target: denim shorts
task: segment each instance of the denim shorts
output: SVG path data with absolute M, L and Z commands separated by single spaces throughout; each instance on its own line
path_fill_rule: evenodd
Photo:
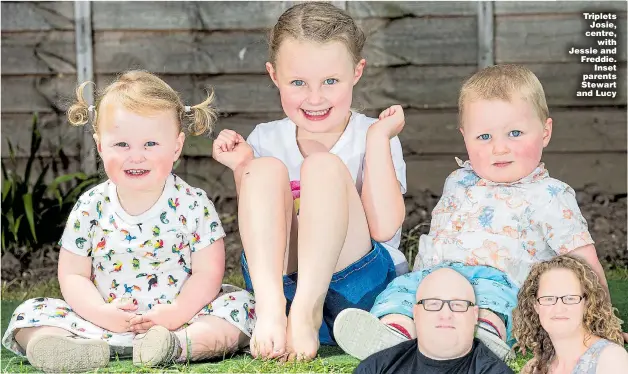
M 333 335 L 333 324 L 336 317 L 342 310 L 349 308 L 357 308 L 368 311 L 373 305 L 376 298 L 396 276 L 394 263 L 387 249 L 377 242 L 373 241 L 373 249 L 360 259 L 339 272 L 333 274 L 323 306 L 323 319 L 319 334 L 320 345 L 336 345 Z M 296 291 L 298 272 L 283 276 L 284 294 L 287 300 L 286 309 L 288 315 Z M 254 294 L 244 250 L 241 257 L 242 270 L 247 290 Z
M 416 291 L 423 278 L 435 270 L 442 268 L 450 268 L 458 272 L 469 280 L 474 289 L 477 305 L 483 309 L 489 309 L 504 319 L 507 332 L 507 343 L 512 346 L 515 342 L 512 336 L 512 311 L 517 303 L 517 294 L 519 289 L 512 279 L 505 273 L 495 268 L 488 266 L 472 266 L 454 262 L 446 262 L 430 268 L 409 273 L 400 276 L 393 280 L 384 291 L 377 298 L 373 307 L 370 312 L 379 318 L 389 314 L 401 314 L 413 318 L 413 306 L 416 301 Z

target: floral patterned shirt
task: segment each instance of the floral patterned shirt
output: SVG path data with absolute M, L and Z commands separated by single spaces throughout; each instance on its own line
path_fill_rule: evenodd
M 139 307 L 138 311 L 146 311 L 156 304 L 173 302 L 191 273 L 191 253 L 204 248 L 223 237 L 225 233 L 213 204 L 203 190 L 192 187 L 172 173 L 167 180 L 162 194 L 158 200 L 148 211 L 137 216 L 131 216 L 122 209 L 117 197 L 116 186 L 109 180 L 91 189 L 80 197 L 69 216 L 60 244 L 64 249 L 81 256 L 90 256 L 92 260 L 92 280 L 103 298 L 109 302 L 117 298 L 126 297 L 134 299 Z
M 442 197 L 433 211 L 429 234 L 421 236 L 413 270 L 430 267 L 445 261 L 454 261 L 472 265 L 485 265 L 497 268 L 511 276 L 520 286 L 528 275 L 533 264 L 593 243 L 587 224 L 578 207 L 574 190 L 568 185 L 551 177 L 542 163 L 529 175 L 514 183 L 497 183 L 480 178 L 473 170 L 468 160 L 464 163 L 457 159 L 460 168 L 452 173 L 446 180 Z

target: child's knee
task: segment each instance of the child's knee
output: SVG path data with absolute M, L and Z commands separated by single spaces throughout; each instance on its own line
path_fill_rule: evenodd
M 301 168 L 301 177 L 314 174 L 317 175 L 333 173 L 334 174 L 348 173 L 348 169 L 342 160 L 337 156 L 331 153 L 325 152 L 319 152 L 308 156 L 303 162 Z
M 259 157 L 261 158 L 256 158 L 250 161 L 243 171 L 243 180 L 252 177 L 269 177 L 274 179 L 285 176 L 288 179 L 288 170 L 284 163 L 280 160 L 274 157 Z

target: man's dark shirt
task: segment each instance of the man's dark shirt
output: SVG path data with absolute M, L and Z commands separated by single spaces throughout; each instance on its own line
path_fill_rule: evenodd
M 459 358 L 448 360 L 435 360 L 427 357 L 418 351 L 418 344 L 416 339 L 410 340 L 374 354 L 363 360 L 353 373 L 364 374 L 409 373 L 434 374 L 513 374 L 512 370 L 481 342 L 476 338 L 473 342 L 472 350 L 467 354 Z

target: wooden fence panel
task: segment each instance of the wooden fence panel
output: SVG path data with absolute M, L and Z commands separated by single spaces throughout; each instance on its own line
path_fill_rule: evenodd
M 580 62 L 580 56 L 567 53 L 573 48 L 583 48 L 595 46 L 598 50 L 616 47 L 617 55 L 613 56 L 618 61 L 626 62 L 626 51 L 625 44 L 626 18 L 621 18 L 614 22 L 618 29 L 605 31 L 613 31 L 618 37 L 614 38 L 617 42 L 617 46 L 598 47 L 596 41 L 604 38 L 585 37 L 585 31 L 590 30 L 589 25 L 592 21 L 585 21 L 582 15 L 567 16 L 562 14 L 546 16 L 524 16 L 496 17 L 495 42 L 495 49 L 496 63 L 529 63 Z
M 165 32 L 161 31 L 108 31 L 95 33 L 94 44 L 94 69 L 97 74 L 112 74 L 132 68 L 146 69 L 155 73 L 178 74 L 242 74 L 255 73 L 264 74 L 268 54 L 265 33 L 260 31 L 201 32 L 193 31 Z
M 280 1 L 273 2 L 251 1 L 218 1 L 214 2 L 192 1 L 166 1 L 146 2 L 138 1 L 120 2 L 100 1 L 93 4 L 93 27 L 95 31 L 106 30 L 202 30 L 214 30 L 237 29 L 241 30 L 262 29 L 271 27 L 282 13 L 291 6 L 292 2 Z
M 471 2 L 449 1 L 351 1 L 347 1 L 347 12 L 353 17 L 358 19 L 365 18 L 390 18 L 413 17 L 444 16 L 473 16 L 477 14 L 477 4 Z
M 261 31 L 198 32 L 192 31 L 165 32 L 158 31 L 109 31 L 95 33 L 95 72 L 101 74 L 112 74 L 134 67 L 167 74 L 220 74 L 265 73 L 265 63 L 268 59 L 267 35 Z M 378 20 L 367 20 L 365 31 L 372 34 L 367 41 L 364 52 L 368 66 L 382 67 L 401 64 L 432 65 L 474 64 L 477 58 L 477 38 L 474 32 L 477 26 L 474 18 L 450 19 L 429 19 L 416 18 L 395 20 L 391 22 Z
M 610 12 L 625 13 L 627 8 L 626 2 L 620 1 L 529 1 L 523 2 L 499 1 L 495 3 L 495 11 L 496 15 L 541 14 L 554 13 L 567 14 L 571 13 L 580 14 L 583 12 Z
M 391 20 L 377 28 L 365 28 L 369 36 L 366 43 L 365 54 L 368 62 L 370 63 L 369 57 L 379 56 L 374 62 L 375 66 L 386 66 L 384 56 L 388 56 L 395 63 L 401 63 L 417 65 L 475 65 L 477 61 L 477 20 L 473 17 L 463 17 L 459 18 L 404 18 Z
M 38 32 L 2 33 L 1 55 L 2 75 L 38 75 L 63 73 L 64 74 L 76 74 L 76 62 L 75 35 L 73 31 L 36 31 Z
M 61 111 L 68 106 L 73 97 L 76 86 L 76 75 L 42 76 L 36 76 L 28 75 L 26 76 L 3 76 L 2 79 L 1 91 L 2 95 L 1 99 L 2 113 L 21 113 L 44 112 Z
M 65 2 L 56 1 L 50 2 L 29 2 L 25 1 L 15 2 L 7 2 L 3 1 L 0 6 L 1 8 L 1 30 L 3 33 L 9 31 L 73 30 L 74 28 L 74 2 L 69 1 Z
M 54 113 L 43 113 L 39 115 L 39 128 L 42 138 L 42 142 L 39 154 L 43 157 L 49 157 L 55 155 L 61 147 L 64 153 L 69 156 L 79 156 L 79 144 L 80 134 L 84 129 L 78 129 L 68 124 L 64 116 L 61 117 Z M 31 137 L 33 115 L 26 113 L 3 113 L 1 114 L 2 130 L 2 139 L 1 154 L 3 158 L 9 156 L 10 150 L 7 143 L 10 141 L 14 149 L 15 157 L 28 157 L 30 153 Z

